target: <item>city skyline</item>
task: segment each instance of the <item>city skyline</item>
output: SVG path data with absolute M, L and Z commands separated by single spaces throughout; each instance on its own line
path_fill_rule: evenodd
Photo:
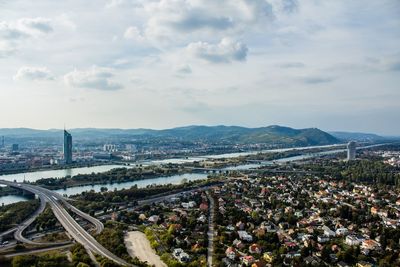
M 0 110 L 8 118 L 0 121 L 0 128 L 26 127 L 40 129 L 59 128 L 61 120 L 71 128 L 146 128 L 159 129 L 190 125 L 234 125 L 257 127 L 276 124 L 299 128 L 315 127 L 328 131 L 370 132 L 385 135 L 400 135 L 400 125 L 396 122 L 400 113 L 400 74 L 400 3 L 394 0 L 373 1 L 306 1 L 286 0 L 258 1 L 237 0 L 230 2 L 183 0 L 164 0 L 144 1 L 114 0 L 85 3 L 73 0 L 60 3 L 48 0 L 31 3 L 24 1 L 0 1 L 0 78 L 3 101 Z

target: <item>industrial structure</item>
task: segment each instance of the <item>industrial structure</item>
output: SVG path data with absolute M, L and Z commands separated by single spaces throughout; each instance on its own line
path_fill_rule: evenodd
M 350 141 L 347 145 L 347 159 L 348 161 L 353 160 L 357 159 L 356 158 L 356 142 L 352 141 Z

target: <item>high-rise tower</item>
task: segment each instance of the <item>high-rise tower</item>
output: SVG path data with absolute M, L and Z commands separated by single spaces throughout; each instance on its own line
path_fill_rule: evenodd
M 352 141 L 350 141 L 347 146 L 347 160 L 354 160 L 356 157 L 356 142 Z
M 64 129 L 64 144 L 63 151 L 65 164 L 71 164 L 72 162 L 72 135 Z

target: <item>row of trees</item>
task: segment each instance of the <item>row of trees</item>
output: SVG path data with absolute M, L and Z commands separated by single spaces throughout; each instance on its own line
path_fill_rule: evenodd
M 30 266 L 51 267 L 69 267 L 78 266 L 76 265 L 72 265 L 68 260 L 66 255 L 65 254 L 61 254 L 56 252 L 57 253 L 48 253 L 41 255 L 25 255 L 17 256 L 12 259 L 12 267 L 26 267 Z

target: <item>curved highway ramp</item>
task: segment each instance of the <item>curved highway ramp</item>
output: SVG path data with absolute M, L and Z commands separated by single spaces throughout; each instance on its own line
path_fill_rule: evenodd
M 132 266 L 125 261 L 112 253 L 104 247 L 91 235 L 77 223 L 67 211 L 62 204 L 72 211 L 95 225 L 97 233 L 100 233 L 104 227 L 100 221 L 81 211 L 67 202 L 63 196 L 50 190 L 42 188 L 38 186 L 1 180 L 0 179 L 0 184 L 4 184 L 16 188 L 22 189 L 38 195 L 42 204 L 48 202 L 55 216 L 68 233 L 72 236 L 74 240 L 83 245 L 87 250 L 111 260 L 118 264 L 125 266 Z M 16 233 L 14 233 L 22 236 L 22 232 L 29 224 L 33 222 L 36 217 L 32 217 L 26 221 L 15 229 Z M 24 237 L 23 241 L 27 241 Z

